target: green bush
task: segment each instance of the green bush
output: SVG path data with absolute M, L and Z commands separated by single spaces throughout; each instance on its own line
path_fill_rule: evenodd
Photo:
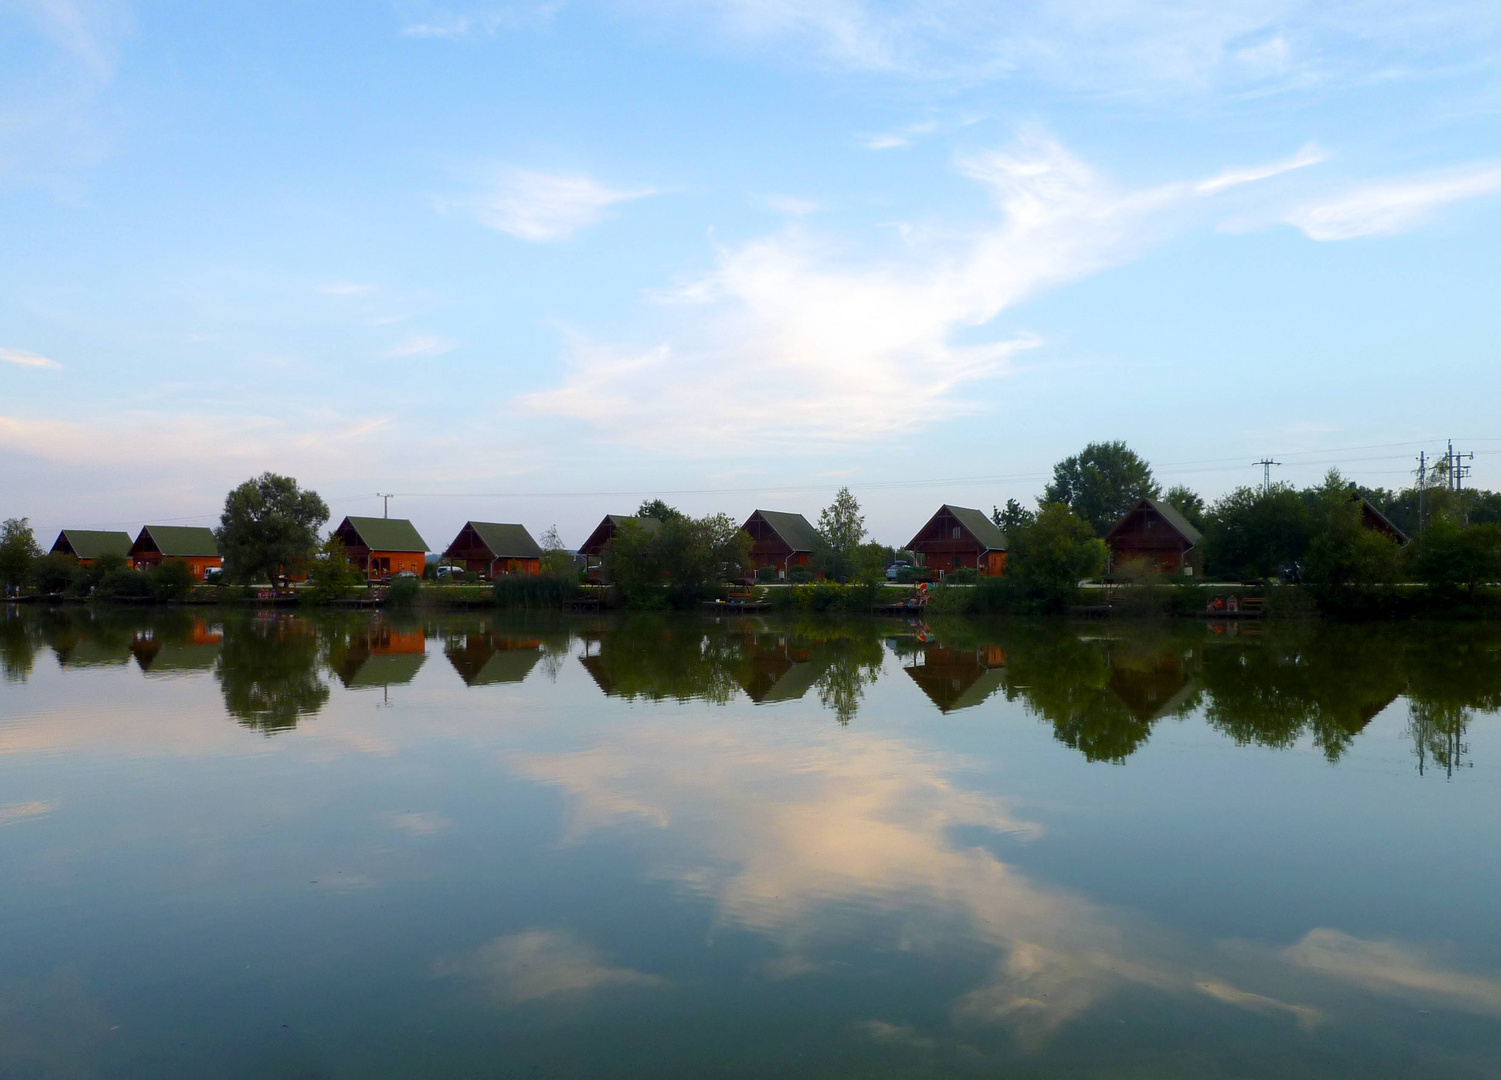
M 422 589 L 420 579 L 413 577 L 396 577 L 388 587 L 385 596 L 386 602 L 393 607 L 402 608 L 410 607 L 416 599 Z
M 124 567 L 105 571 L 97 582 L 93 594 L 98 599 L 115 599 L 140 600 L 153 598 L 155 594 L 152 579 L 147 573 Z
M 195 579 L 187 563 L 177 559 L 165 559 L 148 573 L 152 595 L 159 601 L 182 601 L 190 596 L 195 586 Z
M 807 567 L 801 566 L 794 566 L 787 572 L 787 579 L 796 584 L 801 584 L 813 581 L 814 577 L 813 573 Z
M 946 573 L 943 579 L 945 584 L 958 585 L 971 585 L 976 583 L 979 579 L 978 571 L 973 568 L 960 568 Z

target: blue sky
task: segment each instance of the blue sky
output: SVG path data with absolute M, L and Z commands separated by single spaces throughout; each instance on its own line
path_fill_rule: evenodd
M 228 486 L 268 468 L 294 474 L 343 513 L 380 513 L 380 490 L 440 548 L 467 518 L 557 526 L 575 544 L 599 518 L 661 491 L 689 511 L 816 510 L 848 483 L 880 540 L 904 542 L 940 502 L 977 506 L 1035 498 L 1054 462 L 1092 439 L 1124 438 L 1172 481 L 1213 496 L 1261 477 L 1252 460 L 1275 455 L 1281 479 L 1310 483 L 1332 464 L 1365 483 L 1396 486 L 1448 437 L 1475 453 L 1473 481 L 1501 488 L 1498 259 L 1501 243 L 1501 7 L 1493 3 L 907 3 L 866 0 L 621 0 L 617 2 L 156 5 L 77 0 L 0 0 L 0 515 L 29 515 L 46 540 L 57 528 L 214 520 Z

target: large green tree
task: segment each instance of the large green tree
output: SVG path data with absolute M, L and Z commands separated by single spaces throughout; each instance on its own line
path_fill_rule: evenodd
M 18 588 L 30 577 L 33 563 L 41 554 L 27 518 L 10 518 L 0 525 L 0 585 L 4 585 L 7 590 Z
M 605 555 L 605 573 L 620 589 L 628 604 L 639 608 L 669 603 L 684 607 L 717 592 L 723 579 L 744 574 L 749 566 L 750 538 L 729 515 L 720 514 L 702 518 L 680 516 L 664 521 L 660 530 L 648 531 L 635 522 L 625 521 L 611 540 Z
M 1049 609 L 1061 609 L 1076 595 L 1078 581 L 1101 574 L 1107 561 L 1105 545 L 1094 533 L 1089 524 L 1076 516 L 1062 503 L 1047 503 L 1040 508 L 1033 522 L 1008 537 L 1008 573 L 1015 583 L 1030 599 Z
M 813 554 L 813 567 L 833 580 L 846 581 L 856 575 L 859 550 L 866 534 L 865 521 L 858 502 L 847 487 L 841 487 L 830 505 L 824 508 L 820 514 L 818 526 L 819 545 Z
M 234 582 L 274 581 L 306 565 L 320 548 L 318 530 L 329 519 L 329 509 L 315 491 L 300 489 L 295 479 L 267 472 L 234 488 L 227 496 L 216 534 L 227 577 Z
M 1312 533 L 1314 516 L 1306 499 L 1290 485 L 1274 484 L 1269 491 L 1243 486 L 1217 500 L 1208 514 L 1205 528 L 1207 569 L 1211 575 L 1245 580 L 1271 577 L 1294 569 L 1304 558 Z
M 1157 498 L 1160 491 L 1149 464 L 1121 441 L 1090 443 L 1079 453 L 1055 464 L 1052 482 L 1047 485 L 1041 502 L 1065 504 L 1075 516 L 1087 522 L 1098 536 L 1104 536 L 1140 498 Z

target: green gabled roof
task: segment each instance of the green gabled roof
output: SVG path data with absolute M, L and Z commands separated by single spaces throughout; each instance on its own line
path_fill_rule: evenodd
M 145 526 L 142 531 L 143 536 L 148 535 L 164 557 L 216 557 L 220 554 L 214 532 L 206 527 L 162 526 Z
M 945 504 L 944 508 L 968 531 L 975 537 L 986 551 L 1007 551 L 1007 537 L 988 515 L 977 509 L 960 507 Z
M 1141 501 L 1146 502 L 1192 545 L 1197 545 L 1202 541 L 1203 537 L 1199 530 L 1189 523 L 1177 509 L 1165 501 L 1148 498 Z
M 396 654 L 368 656 L 354 665 L 339 672 L 341 680 L 347 688 L 392 686 L 410 683 L 428 658 L 425 653 L 401 653 Z
M 758 510 L 754 512 L 762 517 L 794 552 L 811 552 L 816 549 L 819 538 L 817 531 L 802 514 L 783 512 Z
M 55 552 L 65 542 L 78 559 L 96 559 L 109 555 L 127 556 L 133 541 L 127 532 L 71 529 L 63 529 L 51 549 Z
M 409 520 L 350 516 L 344 519 L 366 547 L 373 551 L 424 552 L 429 550 L 426 543 Z
M 542 550 L 523 525 L 471 521 L 467 524 L 473 529 L 495 558 L 506 558 L 541 559 Z

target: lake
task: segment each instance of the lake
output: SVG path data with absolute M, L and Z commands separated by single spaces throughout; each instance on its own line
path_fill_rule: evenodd
M 1492 1078 L 1501 1071 L 1501 626 L 948 621 L 328 615 L 201 610 L 8 609 L 0 633 L 0 1077 L 1377 1077 Z

